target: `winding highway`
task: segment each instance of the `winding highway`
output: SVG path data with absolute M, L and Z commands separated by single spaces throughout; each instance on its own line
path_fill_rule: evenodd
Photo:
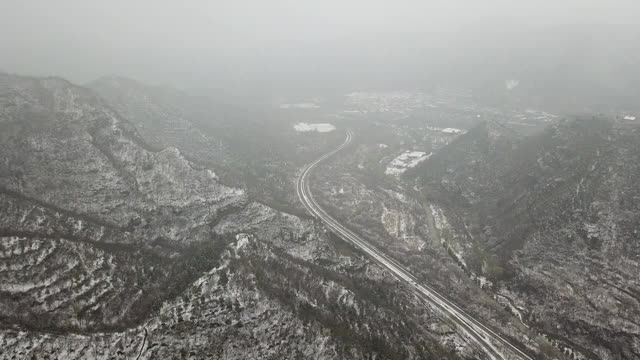
M 412 292 L 428 302 L 456 325 L 458 329 L 479 346 L 492 359 L 508 359 L 517 358 L 529 360 L 534 360 L 518 347 L 490 328 L 474 318 L 454 303 L 426 284 L 421 284 L 417 277 L 412 274 L 408 269 L 341 224 L 322 209 L 314 198 L 309 185 L 309 177 L 312 170 L 319 164 L 342 150 L 349 145 L 353 137 L 353 133 L 347 129 L 346 139 L 341 145 L 304 167 L 297 181 L 297 194 L 304 207 L 314 216 L 324 222 L 329 229 L 344 240 L 359 248 L 389 271 L 398 280 L 409 286 Z

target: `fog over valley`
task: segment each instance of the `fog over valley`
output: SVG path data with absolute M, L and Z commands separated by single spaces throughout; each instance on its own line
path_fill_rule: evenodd
M 505 80 L 518 79 L 528 100 L 548 102 L 562 108 L 553 98 L 569 98 L 571 107 L 608 106 L 598 98 L 604 96 L 629 106 L 638 94 L 636 65 L 640 56 L 638 19 L 639 6 L 635 1 L 619 0 L 610 2 L 569 0 L 532 2 L 496 0 L 482 1 L 365 1 L 361 0 L 310 2 L 288 1 L 191 2 L 187 4 L 170 1 L 117 1 L 95 4 L 72 0 L 53 5 L 40 1 L 9 1 L 1 3 L 0 15 L 4 30 L 0 36 L 3 52 L 0 67 L 10 72 L 61 76 L 82 84 L 107 74 L 123 75 L 152 83 L 171 84 L 185 89 L 267 97 L 276 94 L 322 94 L 367 89 L 427 89 L 444 84 L 501 91 Z
M 309 359 L 640 360 L 640 22 L 640 5 L 635 1 L 556 0 L 524 1 L 491 0 L 157 1 L 3 0 L 0 9 L 0 360 Z

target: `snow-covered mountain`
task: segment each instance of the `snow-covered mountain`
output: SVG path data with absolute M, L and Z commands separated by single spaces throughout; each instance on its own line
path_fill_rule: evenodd
M 460 137 L 419 166 L 411 175 L 424 194 L 446 220 L 447 235 L 443 240 L 448 247 L 470 271 L 495 281 L 495 291 L 516 302 L 516 311 L 525 319 L 561 344 L 593 358 L 639 358 L 640 325 L 636 320 L 640 315 L 640 250 L 637 227 L 640 223 L 640 194 L 638 190 L 638 176 L 640 172 L 640 123 L 623 118 L 611 119 L 590 116 L 560 121 L 538 134 L 524 137 L 497 123 L 483 123 Z
M 241 189 L 220 185 L 214 169 L 187 159 L 179 149 L 147 139 L 135 126 L 93 91 L 57 78 L 33 78 L 0 74 L 0 154 L 0 359 L 45 358 L 59 359 L 166 358 L 224 358 L 228 359 L 307 358 L 477 358 L 481 352 L 435 312 L 424 305 L 408 290 L 398 287 L 394 278 L 352 248 L 336 240 L 314 221 L 283 213 L 256 202 Z

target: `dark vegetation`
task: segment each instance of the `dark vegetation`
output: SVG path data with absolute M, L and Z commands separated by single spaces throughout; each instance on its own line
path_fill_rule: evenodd
M 32 266 L 30 259 L 20 271 L 5 271 L 0 274 L 4 281 L 13 282 L 24 280 L 37 282 L 52 274 L 57 274 L 58 280 L 50 285 L 45 283 L 25 292 L 12 293 L 4 292 L 0 297 L 4 311 L 0 314 L 4 326 L 19 326 L 32 330 L 59 333 L 70 332 L 119 331 L 138 325 L 158 310 L 162 303 L 179 296 L 193 281 L 212 268 L 218 266 L 219 256 L 233 236 L 212 233 L 208 239 L 169 250 L 165 247 L 145 246 L 141 240 L 133 243 L 117 242 L 119 238 L 131 236 L 118 228 L 100 232 L 105 226 L 93 223 L 84 218 L 84 233 L 72 230 L 79 219 L 44 207 L 31 211 L 32 216 L 47 220 L 38 227 L 23 222 L 18 228 L 7 212 L 0 230 L 2 237 L 16 237 L 22 239 L 23 248 L 28 249 L 33 242 L 53 244 L 52 253 Z M 5 195 L 3 202 L 5 209 L 13 209 L 20 214 L 22 209 L 34 206 L 26 200 Z M 64 264 L 79 258 L 83 266 L 67 270 Z M 97 261 L 104 264 L 94 272 L 87 269 L 87 261 Z M 45 310 L 51 305 L 66 298 L 71 299 L 59 305 L 57 311 Z M 87 287 L 92 279 L 99 279 L 100 283 L 83 291 L 78 290 Z M 5 267 L 22 260 L 19 256 L 5 262 Z M 132 298 L 136 300 L 125 309 L 121 309 Z M 110 290 L 100 295 L 101 286 L 105 286 Z M 31 257 L 31 252 L 25 252 L 24 257 Z M 112 274 L 106 278 L 98 273 Z M 70 281 L 71 286 L 65 288 L 66 281 Z M 44 303 L 37 299 L 44 295 Z M 101 232 L 102 238 L 94 237 Z M 73 303 L 86 305 L 72 306 Z M 95 294 L 93 299 L 86 298 Z M 124 310 L 122 316 L 117 314 Z

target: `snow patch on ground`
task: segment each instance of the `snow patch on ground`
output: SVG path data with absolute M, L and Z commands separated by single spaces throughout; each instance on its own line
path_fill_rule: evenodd
M 243 248 L 248 244 L 250 239 L 250 235 L 245 233 L 240 233 L 235 236 L 237 243 L 236 241 L 235 251 L 236 253 Z
M 455 134 L 462 133 L 463 131 L 463 130 L 455 128 L 445 128 L 441 130 L 442 132 L 447 133 Z
M 474 274 L 472 274 L 471 278 L 479 283 L 480 288 L 488 287 L 489 288 L 493 287 L 493 283 L 485 277 L 483 276 L 477 276 Z
M 414 218 L 409 214 L 398 211 L 394 209 L 390 209 L 383 205 L 383 212 L 381 216 L 381 221 L 387 232 L 398 240 L 401 240 L 405 248 L 410 251 L 419 251 L 423 250 L 426 244 L 419 236 L 415 235 L 414 229 L 416 225 Z
M 434 224 L 437 230 L 442 230 L 449 227 L 448 221 L 442 212 L 443 211 L 432 204 L 430 204 L 430 209 L 434 220 Z
M 465 133 L 465 131 L 461 129 L 453 128 L 443 128 L 430 126 L 426 126 L 428 130 L 441 132 L 447 134 L 461 134 Z M 480 116 L 479 114 L 478 117 Z
M 308 132 L 312 131 L 323 132 L 328 132 L 333 131 L 337 128 L 333 125 L 328 123 L 319 123 L 315 124 L 303 123 L 299 123 L 294 125 L 294 129 L 299 132 Z
M 464 259 L 463 254 L 463 250 L 461 246 L 456 242 L 446 238 L 444 234 L 444 230 L 451 231 L 451 227 L 442 210 L 438 207 L 432 204 L 429 205 L 434 223 L 434 227 L 438 230 L 441 244 L 445 246 L 446 249 L 450 251 L 460 264 L 465 268 L 467 268 L 467 265 Z
M 524 326 L 528 328 L 529 326 L 524 322 L 523 317 L 523 312 L 526 312 L 526 309 L 524 307 L 514 304 L 512 298 L 514 297 L 513 294 L 504 294 L 498 293 L 495 297 L 496 301 L 500 304 L 507 307 L 513 315 L 517 317 Z M 502 290 L 502 292 L 507 292 L 506 290 Z
M 597 224 L 584 223 L 584 228 L 587 232 L 587 236 L 589 239 L 598 238 L 600 235 L 600 230 Z

